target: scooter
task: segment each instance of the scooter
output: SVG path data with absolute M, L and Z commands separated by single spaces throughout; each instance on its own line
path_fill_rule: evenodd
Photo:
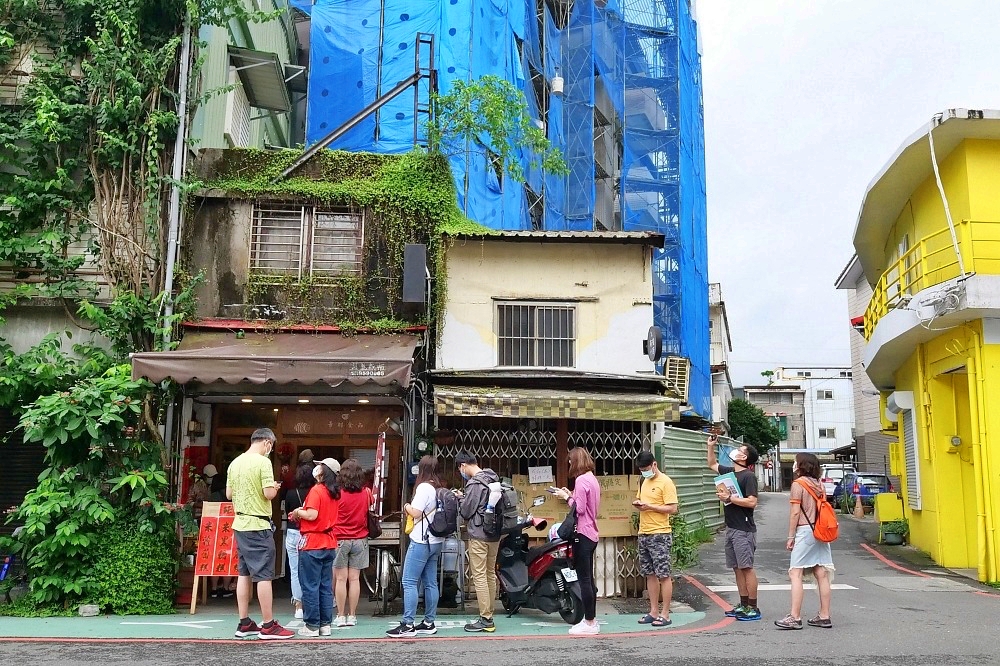
M 533 527 L 537 530 L 546 530 L 547 522 L 541 519 L 535 519 L 529 514 L 525 519 L 505 532 L 499 546 L 497 562 L 497 576 L 502 605 L 510 617 L 523 608 L 533 608 L 548 613 L 558 612 L 562 619 L 573 626 L 583 620 L 584 614 L 581 589 L 576 572 L 572 564 L 572 544 L 562 540 L 554 540 L 530 549 L 525 529 Z

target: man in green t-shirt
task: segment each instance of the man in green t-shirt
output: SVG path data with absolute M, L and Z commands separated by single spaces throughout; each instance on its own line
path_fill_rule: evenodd
M 294 634 L 274 621 L 272 611 L 272 581 L 275 569 L 276 553 L 271 516 L 272 503 L 282 485 L 274 480 L 272 463 L 268 457 L 276 444 L 275 434 L 269 428 L 259 428 L 252 434 L 249 448 L 231 463 L 227 471 L 226 497 L 232 501 L 236 515 L 233 526 L 238 553 L 238 572 L 237 597 L 240 620 L 235 636 L 240 638 L 257 635 L 260 639 L 278 639 L 291 638 Z M 257 585 L 257 593 L 262 615 L 263 624 L 259 626 L 248 616 L 253 583 Z

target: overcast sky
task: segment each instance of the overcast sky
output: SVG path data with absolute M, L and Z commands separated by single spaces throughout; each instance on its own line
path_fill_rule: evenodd
M 702 40 L 708 201 L 710 281 L 721 283 L 733 340 L 730 368 L 734 385 L 762 383 L 760 371 L 784 365 L 850 364 L 846 292 L 834 290 L 833 283 L 853 254 L 852 236 L 861 200 L 869 183 L 902 142 L 938 112 L 951 107 L 1000 109 L 1000 2 L 993 0 L 700 0 L 696 6 Z

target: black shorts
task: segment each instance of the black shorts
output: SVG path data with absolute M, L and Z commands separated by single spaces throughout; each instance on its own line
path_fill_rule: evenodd
M 253 582 L 271 581 L 274 577 L 276 558 L 276 549 L 272 531 L 270 529 L 255 531 L 234 531 L 238 552 L 238 571 L 240 576 L 249 576 Z

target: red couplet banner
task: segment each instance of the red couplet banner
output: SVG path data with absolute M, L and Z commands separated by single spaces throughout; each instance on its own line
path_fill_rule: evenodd
M 232 526 L 235 515 L 233 504 L 229 502 L 204 502 L 199 535 L 195 571 L 195 576 L 238 576 L 238 558 L 237 547 Z

